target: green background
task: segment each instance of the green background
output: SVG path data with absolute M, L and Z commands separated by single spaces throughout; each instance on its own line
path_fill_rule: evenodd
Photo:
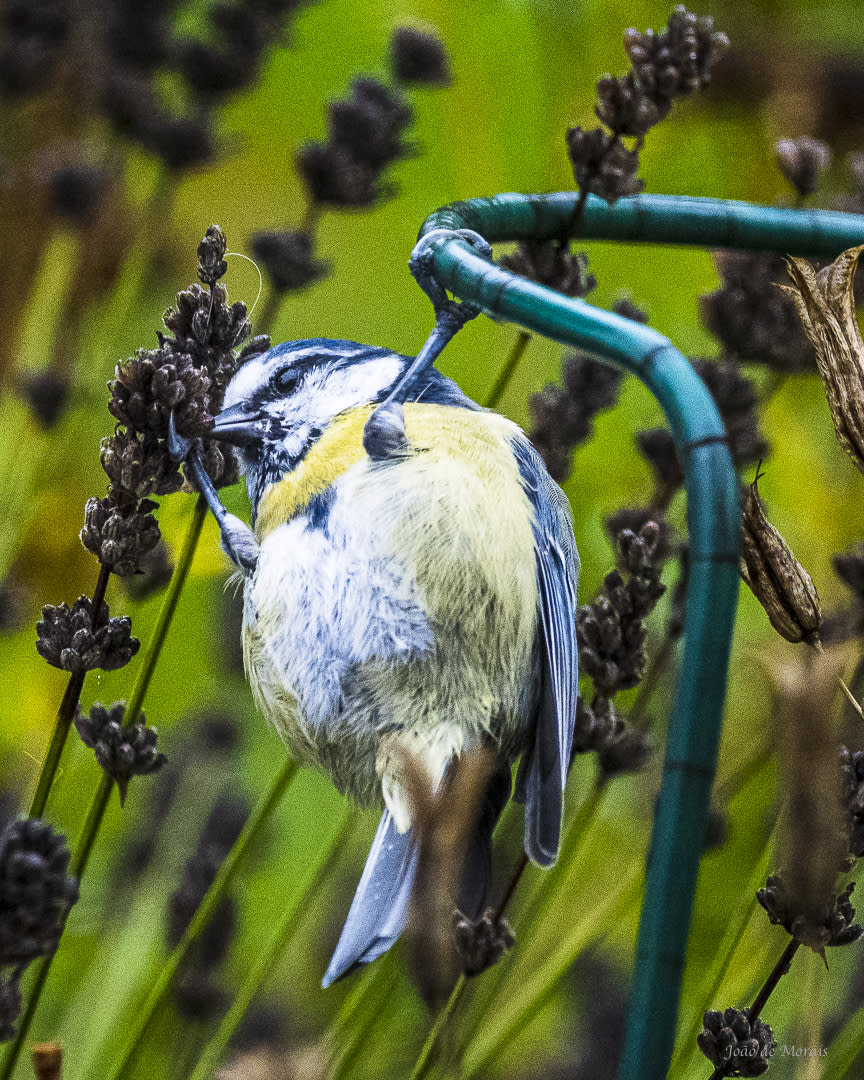
M 325 0 L 300 12 L 286 45 L 275 50 L 255 86 L 221 111 L 219 160 L 180 179 L 154 214 L 153 192 L 165 190 L 158 165 L 139 149 L 122 149 L 131 250 L 116 284 L 70 343 L 73 401 L 58 428 L 45 432 L 15 392 L 15 374 L 39 369 L 64 331 L 59 297 L 75 274 L 78 235 L 58 225 L 44 246 L 0 408 L 0 569 L 23 590 L 21 629 L 0 638 L 0 782 L 27 805 L 67 676 L 37 658 L 33 629 L 41 607 L 93 590 L 97 565 L 78 543 L 84 499 L 104 492 L 97 442 L 112 430 L 105 386 L 117 361 L 154 343 L 161 313 L 195 276 L 195 245 L 211 221 L 224 227 L 231 251 L 247 252 L 255 230 L 299 226 L 306 203 L 292 157 L 303 140 L 325 137 L 325 108 L 359 72 L 385 76 L 389 32 L 405 22 L 436 27 L 451 54 L 453 87 L 414 91 L 416 153 L 390 171 L 398 193 L 369 212 L 325 213 L 318 231 L 318 255 L 334 263 L 330 278 L 284 301 L 272 338 L 345 337 L 415 353 L 431 326 L 431 310 L 408 272 L 407 257 L 424 216 L 448 201 L 503 192 L 572 189 L 563 135 L 569 125 L 593 126 L 593 85 L 600 74 L 627 70 L 620 36 L 626 26 L 663 28 L 669 9 L 658 4 L 528 2 L 353 3 Z M 154 779 L 133 780 L 125 810 L 113 805 L 33 1030 L 36 1037 L 59 1037 L 66 1049 L 68 1078 L 97 1075 L 111 1059 L 113 1040 L 161 956 L 165 905 L 214 797 L 225 788 L 254 802 L 276 771 L 284 749 L 255 710 L 237 664 L 227 563 L 209 520 L 145 708 L 179 781 L 178 799 L 157 838 L 157 858 L 133 890 L 124 888 L 118 868 L 123 849 L 146 828 Z M 850 3 L 716 3 L 710 11 L 733 44 L 706 93 L 683 103 L 646 140 L 641 171 L 647 191 L 776 202 L 792 198 L 772 159 L 778 136 L 823 133 L 826 66 L 848 57 L 861 69 L 864 26 Z M 523 936 L 515 906 L 516 953 L 482 980 L 473 996 L 497 995 L 470 1044 L 483 1076 L 548 1076 L 549 1061 L 575 1068 L 592 1033 L 584 1028 L 592 985 L 579 967 L 524 1016 L 517 1010 L 532 996 L 532 974 L 560 952 L 562 973 L 586 945 L 627 975 L 638 913 L 638 894 L 614 908 L 617 887 L 644 859 L 669 689 L 655 697 L 659 743 L 646 773 L 612 782 L 570 877 Z M 821 386 L 814 375 L 789 380 L 768 404 L 762 423 L 773 448 L 761 489 L 775 523 L 811 573 L 827 609 L 844 601 L 830 556 L 862 537 L 861 477 L 835 444 Z M 683 1005 L 684 1019 L 707 1008 L 746 1004 L 785 944 L 783 931 L 754 918 L 718 1000 L 700 1001 L 696 987 L 745 893 L 780 786 L 769 759 L 730 807 L 729 841 L 703 863 Z M 323 777 L 304 772 L 292 787 L 236 894 L 242 915 L 223 981 L 236 984 L 335 826 L 342 802 Z M 660 423 L 659 409 L 634 379 L 627 380 L 620 405 L 598 419 L 595 437 L 577 452 L 567 486 L 583 563 L 581 600 L 587 602 L 613 560 L 603 530 L 604 515 L 650 496 L 651 474 L 634 449 L 633 432 Z M 290 1045 L 317 1044 L 351 987 L 317 988 L 375 826 L 375 814 L 357 812 L 350 850 L 307 904 L 296 934 L 261 993 L 289 1016 Z M 710 253 L 596 242 L 584 245 L 599 283 L 591 301 L 605 307 L 625 293 L 650 314 L 651 324 L 689 355 L 712 355 L 718 348 L 700 323 L 697 298 L 718 285 Z M 801 665 L 800 650 L 774 636 L 753 598 L 743 590 L 719 775 L 721 784 L 772 743 L 772 679 Z M 808 952 L 765 1010 L 781 1043 L 809 1038 L 807 1002 L 822 1002 L 828 1017 L 843 1009 L 856 947 L 833 954 L 829 972 Z M 353 1076 L 397 1075 L 414 1058 L 428 1022 L 394 958 L 394 987 L 365 1040 Z M 438 366 L 482 402 L 513 343 L 515 329 L 480 318 L 453 341 Z M 47 816 L 73 840 L 100 775 L 90 753 L 72 736 Z M 561 349 L 534 339 L 500 408 L 529 427 L 528 397 L 559 376 Z M 166 1012 L 142 1075 L 184 1076 L 208 1028 L 184 1026 Z M 213 708 L 229 710 L 242 726 L 242 749 L 230 759 L 207 757 L 195 741 L 195 718 Z M 108 596 L 113 614 L 131 613 L 135 635 L 147 643 L 160 600 L 131 601 L 113 579 Z M 128 697 L 137 662 L 122 671 L 88 677 L 83 704 Z M 844 190 L 843 153 L 864 147 L 864 118 L 829 134 L 838 159 L 826 191 Z M 169 545 L 179 545 L 192 500 L 181 494 L 164 499 L 158 516 Z M 237 257 L 225 279 L 233 299 L 256 302 L 256 269 Z M 13 275 L 29 236 L 4 236 L 5 273 Z M 500 860 L 508 868 L 516 857 L 515 818 L 502 839 Z M 571 815 L 591 777 L 582 761 L 572 780 Z M 771 1068 L 776 1077 L 797 1075 L 795 1061 L 780 1057 Z M 249 512 L 240 488 L 226 499 L 241 517 Z M 183 17 L 197 26 L 204 5 L 193 5 Z M 679 1075 L 709 1075 L 701 1060 Z M 544 876 L 532 869 L 525 896 Z M 520 1033 L 503 1037 L 512 1016 Z

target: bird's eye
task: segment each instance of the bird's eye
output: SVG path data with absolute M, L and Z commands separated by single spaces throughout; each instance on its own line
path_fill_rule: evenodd
M 300 376 L 298 372 L 289 370 L 285 370 L 277 374 L 274 378 L 273 383 L 276 390 L 282 395 L 290 395 L 295 391 L 300 380 Z

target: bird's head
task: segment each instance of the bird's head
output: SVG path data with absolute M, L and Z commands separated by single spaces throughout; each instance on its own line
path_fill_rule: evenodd
M 236 445 L 240 450 L 253 502 L 265 485 L 294 467 L 335 418 L 349 409 L 383 401 L 411 360 L 384 348 L 368 346 L 342 340 L 308 339 L 281 344 L 254 358 L 240 368 L 227 388 L 222 412 L 217 416 L 210 436 Z

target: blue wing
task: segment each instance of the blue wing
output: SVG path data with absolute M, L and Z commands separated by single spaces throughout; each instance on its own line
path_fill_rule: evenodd
M 534 736 L 520 764 L 516 787 L 516 798 L 525 803 L 525 850 L 533 861 L 545 867 L 557 860 L 560 838 L 564 790 L 572 745 L 578 693 L 578 654 L 575 628 L 576 592 L 579 564 L 568 500 L 549 475 L 541 458 L 525 438 L 512 443 L 523 485 L 535 512 L 534 530 L 536 554 L 541 660 L 541 680 Z
M 417 849 L 411 830 L 400 834 L 396 829 L 388 809 L 382 816 L 347 918 L 322 984 L 324 988 L 351 972 L 360 964 L 369 963 L 387 951 L 397 940 L 405 926 L 408 905 L 417 865 Z

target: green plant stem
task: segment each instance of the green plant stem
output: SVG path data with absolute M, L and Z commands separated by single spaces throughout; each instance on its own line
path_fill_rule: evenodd
M 248 819 L 236 842 L 222 863 L 211 885 L 177 945 L 159 967 L 159 974 L 140 1006 L 130 1011 L 129 1036 L 121 1053 L 115 1056 L 116 1066 L 108 1075 L 114 1080 L 129 1075 L 131 1065 L 157 1011 L 167 994 L 177 970 L 191 946 L 203 931 L 234 878 L 243 857 L 277 807 L 297 771 L 297 765 L 289 759 L 284 764 L 256 809 Z
M 788 973 L 792 959 L 800 946 L 800 942 L 793 939 L 787 945 L 783 953 L 751 1006 L 747 1011 L 752 1020 L 758 1018 L 762 1010 L 782 977 Z M 720 1080 L 728 1074 L 723 1066 L 718 1066 L 712 1073 L 709 1080 Z
M 148 650 L 138 674 L 125 715 L 126 723 L 133 723 L 139 714 L 184 584 L 187 579 L 207 510 L 206 502 L 199 496 L 184 543 L 182 551 L 167 591 Z M 103 774 L 70 864 L 69 873 L 82 882 L 115 782 L 107 773 Z M 14 1069 L 34 1016 L 57 950 L 41 960 L 25 1011 L 20 1022 L 15 1040 L 10 1046 L 3 1064 L 0 1080 L 9 1080 Z M 48 757 L 43 768 L 43 776 L 48 777 L 44 786 L 44 800 L 50 788 L 50 779 L 55 773 L 81 688 L 79 684 L 65 728 L 61 733 L 59 722 L 63 709 L 62 704 L 49 751 L 53 762 L 50 773 Z M 99 612 L 110 572 L 102 565 L 94 597 L 94 612 Z M 68 911 L 59 923 L 61 937 L 68 917 Z M 72 683 L 71 677 L 64 698 L 65 703 Z
M 271 284 L 255 320 L 255 334 L 269 334 L 276 319 L 283 301 L 286 295 L 286 291 Z
M 408 1080 L 419 1080 L 428 1075 L 428 1071 L 433 1059 L 433 1053 L 460 1001 L 467 985 L 467 977 L 463 972 L 457 980 L 445 1005 L 439 1012 L 422 1048 Z
M 520 330 L 514 342 L 504 366 L 498 376 L 484 404 L 486 408 L 495 409 L 509 385 L 528 344 L 533 336 L 524 330 Z
M 256 994 L 264 983 L 288 945 L 294 933 L 298 914 L 310 904 L 343 848 L 349 832 L 352 817 L 344 811 L 342 820 L 325 853 L 278 924 L 270 940 L 258 954 L 226 1014 L 222 1019 L 214 1035 L 210 1037 L 193 1071 L 188 1074 L 188 1080 L 210 1080 L 218 1066 L 230 1040 Z
M 207 504 L 203 497 L 199 495 L 177 564 L 167 590 L 150 643 L 124 715 L 124 724 L 131 724 L 137 721 L 181 594 L 189 573 L 207 513 Z
M 725 933 L 720 941 L 698 990 L 690 996 L 703 1006 L 694 1010 L 692 1019 L 683 1036 L 678 1043 L 678 1052 L 675 1056 L 670 1071 L 671 1076 L 683 1075 L 684 1068 L 691 1054 L 695 1053 L 697 1036 L 703 1025 L 702 1019 L 705 1008 L 712 1008 L 729 967 L 733 956 L 758 905 L 756 893 L 764 884 L 773 855 L 774 841 L 778 826 L 776 822 L 766 841 L 760 856 L 742 893 L 743 901 L 727 924 Z
M 85 672 L 77 672 L 70 675 L 58 711 L 50 742 L 41 768 L 37 786 L 30 805 L 28 816 L 32 818 L 41 818 L 44 812 L 53 782 L 55 778 L 65 744 L 80 698 L 86 674 Z M 94 626 L 99 624 L 99 611 L 103 604 L 111 570 L 105 564 L 101 564 L 93 596 L 93 612 Z
M 597 809 L 603 789 L 598 782 L 584 800 L 567 830 L 556 870 L 556 880 L 563 881 L 568 870 L 581 846 L 581 842 Z M 446 1003 L 439 1013 L 427 1036 L 411 1075 L 411 1080 L 418 1080 L 427 1073 L 436 1045 L 454 1014 L 467 986 L 467 978 L 463 973 L 457 981 Z M 495 915 L 496 923 L 503 917 L 528 864 L 528 857 L 523 853 L 519 859 Z M 543 903 L 542 888 L 538 888 L 523 913 L 523 924 L 530 927 L 537 910 Z M 475 1021 L 474 1028 L 481 1025 L 495 998 L 494 992 L 486 1001 Z
M 762 1010 L 782 977 L 788 973 L 792 960 L 801 945 L 799 941 L 792 939 L 787 945 L 756 997 L 748 1012 L 752 1018 L 759 1017 Z
M 102 779 L 92 802 L 77 846 L 69 867 L 69 874 L 80 881 L 83 877 L 114 786 L 114 780 L 104 772 Z M 43 957 L 38 964 L 26 1007 L 19 1021 L 15 1039 L 8 1048 L 0 1073 L 1 1080 L 10 1080 L 27 1037 L 53 962 L 57 952 L 56 947 L 53 952 Z M 67 909 L 61 917 L 58 936 L 62 937 L 71 909 Z
M 352 1068 L 369 1032 L 377 1020 L 395 980 L 391 953 L 373 964 L 366 979 L 346 998 L 333 1029 L 328 1031 L 327 1042 L 330 1055 L 330 1070 L 327 1080 L 345 1080 L 353 1075 Z M 339 1051 L 338 1056 L 334 1051 L 338 1045 Z

